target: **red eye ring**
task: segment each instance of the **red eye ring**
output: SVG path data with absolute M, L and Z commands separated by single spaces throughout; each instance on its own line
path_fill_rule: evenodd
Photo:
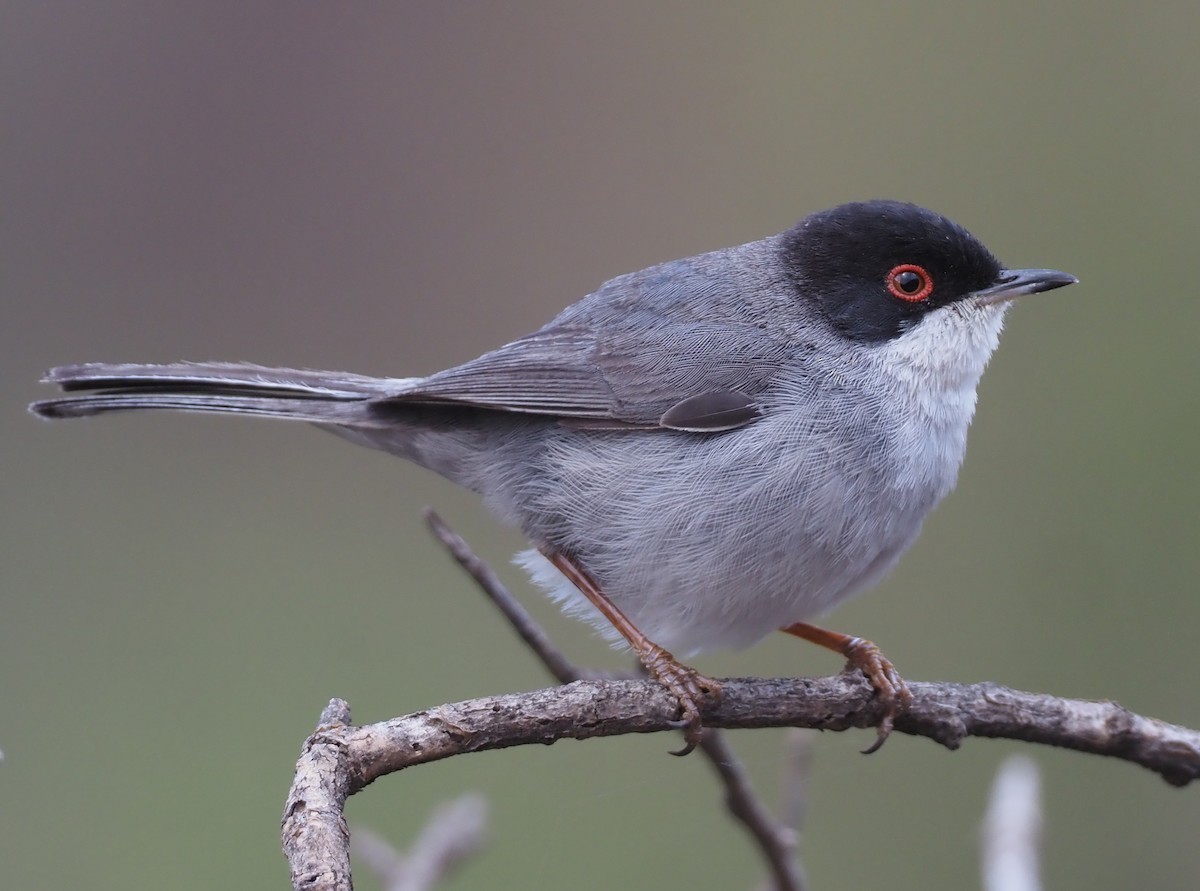
M 926 299 L 932 294 L 934 287 L 932 276 L 922 267 L 914 264 L 902 264 L 893 268 L 888 274 L 886 280 L 887 288 L 892 295 L 903 301 L 913 303 L 920 302 Z

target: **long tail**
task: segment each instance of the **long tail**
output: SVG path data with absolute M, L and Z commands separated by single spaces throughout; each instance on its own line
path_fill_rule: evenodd
M 44 382 L 56 384 L 71 395 L 32 403 L 29 410 L 45 418 L 58 419 L 90 416 L 115 411 L 140 410 L 171 410 L 214 413 L 233 413 L 332 424 L 370 423 L 369 400 L 400 394 L 413 379 L 384 379 L 344 373 L 264 367 L 245 363 L 181 363 L 154 365 L 96 363 L 64 366 L 50 370 Z

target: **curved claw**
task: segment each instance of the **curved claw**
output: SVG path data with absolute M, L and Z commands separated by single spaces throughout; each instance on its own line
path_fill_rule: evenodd
M 671 722 L 673 728 L 683 731 L 685 744 L 680 750 L 667 750 L 670 755 L 681 757 L 690 754 L 698 745 L 702 736 L 703 728 L 699 720 L 698 712 L 695 719 L 686 718 Z
M 685 745 L 682 749 L 670 751 L 672 755 L 683 756 L 693 751 L 699 744 L 703 730 L 702 717 L 702 707 L 715 705 L 721 699 L 721 684 L 678 662 L 667 650 L 652 644 L 641 656 L 643 664 L 652 677 L 668 689 L 679 702 L 681 713 L 680 719 L 671 725 L 683 730 Z
M 879 750 L 893 731 L 896 717 L 908 707 L 912 699 L 912 695 L 906 683 L 892 664 L 873 642 L 859 638 L 853 638 L 845 648 L 849 668 L 860 670 L 874 686 L 885 708 L 885 713 L 878 727 L 876 741 L 861 753 L 871 754 Z
M 877 730 L 877 736 L 874 742 L 869 746 L 861 751 L 861 754 L 868 755 L 872 754 L 879 750 L 891 734 L 893 727 L 893 717 L 889 714 L 884 717 Z

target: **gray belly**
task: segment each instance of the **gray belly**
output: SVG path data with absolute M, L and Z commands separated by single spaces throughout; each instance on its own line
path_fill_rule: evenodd
M 920 431 L 888 429 L 876 424 L 874 434 L 847 439 L 845 419 L 831 420 L 828 430 L 809 419 L 778 417 L 718 436 L 662 432 L 550 437 L 546 454 L 549 485 L 542 486 L 531 501 L 526 525 L 530 534 L 575 555 L 597 580 L 603 590 L 652 640 L 683 652 L 747 645 L 788 624 L 817 617 L 859 589 L 880 580 L 917 537 L 925 515 L 952 486 L 961 455 L 931 458 Z M 553 568 L 528 554 L 521 560 L 553 597 L 603 627 L 603 622 Z

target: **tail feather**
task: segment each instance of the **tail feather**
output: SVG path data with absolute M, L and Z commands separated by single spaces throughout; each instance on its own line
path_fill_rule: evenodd
M 54 419 L 81 417 L 116 411 L 139 410 L 167 410 L 242 414 L 336 424 L 368 421 L 367 401 L 377 398 L 398 395 L 410 381 L 403 379 L 385 379 L 342 373 L 308 370 L 271 368 L 244 363 L 181 363 L 158 365 L 104 364 L 67 365 L 50 370 L 44 381 L 57 384 L 66 392 L 79 394 L 36 402 L 29 409 L 37 415 Z

